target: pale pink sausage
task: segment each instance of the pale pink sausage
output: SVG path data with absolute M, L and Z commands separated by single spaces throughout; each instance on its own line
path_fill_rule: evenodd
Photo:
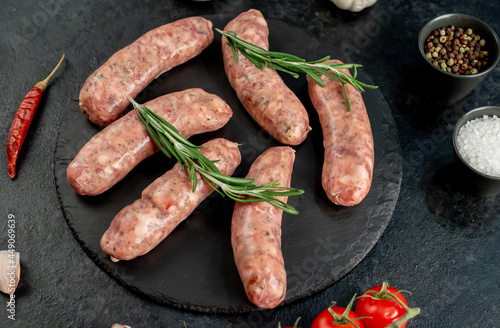
M 325 152 L 322 176 L 322 185 L 329 199 L 337 205 L 351 206 L 360 203 L 370 190 L 373 175 L 374 159 L 374 142 L 370 123 L 367 111 L 361 95 L 352 85 L 346 85 L 347 93 L 351 106 L 352 111 L 348 112 L 342 87 L 340 83 L 329 78 L 321 77 L 327 86 L 322 87 L 308 77 L 309 94 L 313 105 L 318 113 L 323 132 Z M 348 74 L 349 69 L 339 69 Z M 333 63 L 342 63 L 336 59 Z
M 142 36 L 133 43 L 112 55 L 109 60 L 88 77 L 80 93 L 79 104 L 82 111 L 93 123 L 101 126 L 109 124 L 118 118 L 125 110 L 129 103 L 127 96 L 134 98 L 153 80 L 166 71 L 185 62 L 201 53 L 213 40 L 212 22 L 200 17 L 189 17 L 155 28 Z
M 297 145 L 303 142 L 309 130 L 309 118 L 306 110 L 303 105 L 293 92 L 287 87 L 275 69 L 267 67 L 262 71 L 238 51 L 238 63 L 236 63 L 231 49 L 226 43 L 226 37 L 222 37 L 222 48 L 225 71 L 229 81 L 240 101 L 248 112 L 261 127 L 281 143 L 289 145 Z M 253 9 L 239 15 L 226 26 L 224 30 L 236 32 L 238 37 L 268 50 L 268 37 L 269 31 L 265 19 L 259 11 Z
M 130 260 L 138 256 L 144 255 L 155 247 L 169 235 L 175 228 L 180 223 L 190 215 L 202 201 L 214 191 L 196 172 L 198 184 L 194 193 L 187 172 L 181 168 L 181 164 L 177 163 L 173 168 L 148 186 L 142 193 L 142 198 L 123 209 L 115 216 L 109 228 L 104 234 L 101 240 L 101 247 L 104 252 L 119 260 Z M 224 139 L 220 138 L 209 141 L 204 144 L 204 148 L 200 150 L 208 159 L 216 161 L 216 165 L 223 174 L 231 175 L 240 163 L 241 157 L 237 144 Z
M 231 240 L 235 262 L 249 300 L 257 306 L 263 308 L 274 308 L 282 302 L 286 293 L 286 274 L 283 256 L 281 250 L 281 224 L 283 211 L 266 202 L 259 202 L 255 203 L 235 203 L 231 227 Z M 286 146 L 270 148 L 257 158 L 249 170 L 247 178 L 255 178 L 255 184 L 261 186 L 278 179 L 281 186 L 290 187 L 291 178 L 295 156 L 295 152 L 292 148 Z M 286 203 L 287 197 L 280 197 Z
M 143 160 L 156 153 L 158 149 L 147 132 L 134 109 L 102 130 L 87 142 L 67 168 L 67 178 L 70 185 L 78 194 L 91 196 L 103 193 L 122 179 L 137 165 Z M 193 135 L 217 130 L 226 124 L 232 116 L 232 110 L 220 97 L 210 94 L 199 88 L 194 88 L 161 96 L 144 104 L 150 109 L 169 122 L 178 129 L 181 135 L 187 138 Z

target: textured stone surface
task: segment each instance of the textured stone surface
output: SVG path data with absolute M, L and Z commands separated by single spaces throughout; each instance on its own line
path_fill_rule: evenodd
M 428 96 L 416 42 L 418 31 L 431 18 L 450 12 L 463 12 L 480 18 L 500 32 L 497 2 L 454 2 L 447 0 L 436 2 L 379 1 L 372 7 L 358 14 L 341 11 L 327 0 L 255 1 L 231 0 L 198 3 L 185 0 L 157 1 L 74 1 L 70 0 L 16 1 L 5 0 L 0 11 L 0 48 L 2 55 L 0 70 L 0 140 L 4 149 L 10 123 L 21 99 L 34 84 L 46 75 L 64 51 L 68 59 L 44 96 L 20 156 L 18 177 L 11 182 L 7 175 L 5 151 L 0 152 L 0 163 L 4 163 L 0 180 L 0 247 L 7 248 L 7 217 L 13 213 L 16 223 L 16 250 L 20 252 L 23 268 L 22 279 L 16 294 L 16 321 L 8 320 L 8 311 L 0 310 L 0 327 L 109 327 L 116 322 L 136 327 L 183 327 L 183 320 L 191 327 L 277 327 L 278 321 L 290 326 L 298 316 L 302 316 L 301 327 L 310 326 L 314 316 L 333 301 L 346 305 L 353 294 L 386 280 L 395 286 L 414 292 L 408 299 L 411 306 L 421 306 L 422 314 L 413 320 L 407 327 L 496 327 L 500 320 L 499 301 L 500 262 L 498 254 L 500 224 L 498 198 L 478 199 L 461 193 L 455 184 L 461 177 L 450 177 L 446 170 L 453 160 L 451 134 L 454 124 L 463 113 L 475 107 L 500 104 L 500 67 L 496 67 L 484 81 L 467 97 L 457 102 L 440 101 Z M 240 315 L 211 315 L 182 311 L 148 301 L 128 291 L 95 266 L 74 239 L 61 213 L 54 184 L 53 155 L 57 132 L 66 107 L 77 100 L 79 90 L 88 74 L 115 51 L 109 40 L 119 40 L 125 45 L 153 27 L 182 17 L 199 14 L 235 14 L 253 7 L 262 10 L 265 16 L 298 25 L 324 42 L 340 48 L 346 61 L 358 62 L 380 88 L 390 106 L 398 127 L 403 156 L 403 178 L 400 195 L 393 217 L 381 238 L 365 259 L 340 281 L 309 299 L 273 310 Z M 7 302 L 9 297 L 1 294 L 0 299 Z

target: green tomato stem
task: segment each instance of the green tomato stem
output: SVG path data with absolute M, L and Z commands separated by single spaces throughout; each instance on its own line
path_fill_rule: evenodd
M 416 316 L 421 312 L 420 308 L 410 308 L 402 301 L 397 297 L 397 294 L 403 292 L 401 290 L 396 293 L 392 293 L 387 290 L 389 285 L 388 282 L 383 281 L 380 292 L 370 291 L 359 297 L 369 297 L 376 300 L 387 300 L 392 301 L 398 304 L 406 310 L 405 315 L 400 318 L 384 328 L 400 328 L 400 325 L 412 318 Z
M 367 317 L 360 317 L 356 318 L 353 320 L 348 317 L 349 313 L 351 310 L 353 305 L 356 298 L 356 294 L 355 293 L 353 297 L 351 300 L 348 305 L 345 309 L 341 316 L 340 316 L 334 312 L 332 308 L 337 303 L 333 302 L 332 301 L 332 305 L 328 308 L 328 310 L 335 320 L 332 322 L 332 326 L 337 325 L 346 325 L 350 323 L 356 327 L 356 328 L 360 328 L 359 327 L 354 321 L 356 320 L 360 320 Z

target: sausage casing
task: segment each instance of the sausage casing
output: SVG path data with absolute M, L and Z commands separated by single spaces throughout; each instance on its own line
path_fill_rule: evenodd
M 154 248 L 172 232 L 178 224 L 188 217 L 205 198 L 215 191 L 196 173 L 198 183 L 195 191 L 193 193 L 192 185 L 187 172 L 183 170 L 179 162 L 174 167 L 149 185 L 142 193 L 142 197 L 120 211 L 113 220 L 110 226 L 101 239 L 101 247 L 104 252 L 119 260 L 129 260 L 145 254 Z M 240 163 L 241 157 L 237 144 L 221 138 L 206 142 L 200 151 L 209 159 L 214 161 L 222 174 L 231 175 Z
M 154 79 L 166 71 L 187 61 L 202 52 L 213 40 L 212 22 L 200 17 L 189 17 L 156 28 L 148 32 L 126 47 L 112 55 L 104 64 L 88 77 L 81 90 L 79 98 L 79 104 L 82 111 L 93 123 L 101 126 L 109 124 L 118 118 L 125 110 L 129 103 L 127 96 L 134 98 Z
M 322 176 L 322 185 L 329 199 L 337 205 L 350 206 L 360 203 L 370 190 L 373 175 L 374 159 L 374 144 L 372 132 L 367 110 L 361 95 L 352 85 L 346 84 L 346 90 L 351 106 L 351 111 L 349 112 L 346 105 L 345 98 L 341 84 L 333 79 L 321 77 L 327 86 L 322 87 L 308 76 L 309 94 L 313 105 L 318 113 L 323 132 L 325 152 Z M 339 70 L 349 74 L 348 68 Z M 332 60 L 333 63 L 341 63 L 340 61 Z
M 240 101 L 248 112 L 259 125 L 279 142 L 289 145 L 297 145 L 303 142 L 309 130 L 309 118 L 306 110 L 298 98 L 285 84 L 275 69 L 268 66 L 262 71 L 238 51 L 238 63 L 236 63 L 231 49 L 226 43 L 225 36 L 222 40 L 222 48 L 225 71 L 229 81 Z M 235 31 L 238 37 L 268 50 L 268 36 L 269 32 L 267 24 L 263 16 L 259 11 L 252 9 L 241 14 L 226 25 L 225 31 Z
M 260 308 L 274 308 L 282 302 L 286 293 L 286 274 L 283 256 L 281 250 L 281 224 L 283 211 L 265 201 L 255 203 L 235 203 L 231 226 L 231 240 L 235 262 L 249 300 Z M 270 148 L 258 157 L 250 168 L 247 178 L 255 178 L 255 184 L 261 186 L 278 179 L 281 186 L 289 187 L 295 158 L 295 152 L 290 146 Z M 281 197 L 284 202 L 288 197 Z
M 70 185 L 76 192 L 82 195 L 98 195 L 109 189 L 124 177 L 137 165 L 143 160 L 152 155 L 158 150 L 134 109 L 128 113 L 102 130 L 87 142 L 67 168 L 67 178 Z M 232 111 L 225 101 L 216 95 L 210 94 L 199 88 L 195 88 L 165 95 L 145 103 L 148 108 L 165 119 L 178 129 L 180 134 L 186 138 L 193 135 L 217 130 L 226 124 L 232 116 Z

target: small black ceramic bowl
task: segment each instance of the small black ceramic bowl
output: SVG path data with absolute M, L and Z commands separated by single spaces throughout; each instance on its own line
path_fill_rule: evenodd
M 427 23 L 420 31 L 418 38 L 418 45 L 422 58 L 426 61 L 427 72 L 426 83 L 435 90 L 437 95 L 444 99 L 453 101 L 460 100 L 471 92 L 487 75 L 497 64 L 500 58 L 500 42 L 498 37 L 494 30 L 487 24 L 481 20 L 469 15 L 458 13 L 452 13 L 437 17 Z M 475 34 L 480 35 L 486 42 L 484 50 L 488 51 L 488 64 L 479 71 L 479 73 L 472 75 L 459 75 L 447 72 L 438 67 L 434 66 L 431 61 L 427 58 L 424 50 L 426 39 L 433 31 L 442 27 L 447 27 L 452 25 L 465 30 L 471 28 Z
M 486 174 L 471 166 L 462 156 L 459 152 L 457 142 L 457 138 L 461 127 L 466 123 L 477 118 L 483 117 L 483 115 L 500 117 L 500 107 L 496 106 L 485 106 L 470 111 L 463 115 L 457 122 L 453 131 L 452 139 L 456 162 L 461 176 L 457 177 L 457 179 L 463 179 L 463 185 L 467 192 L 476 196 L 485 197 L 496 196 L 500 191 L 500 176 L 494 176 Z M 500 147 L 500 145 L 493 145 L 496 147 Z

